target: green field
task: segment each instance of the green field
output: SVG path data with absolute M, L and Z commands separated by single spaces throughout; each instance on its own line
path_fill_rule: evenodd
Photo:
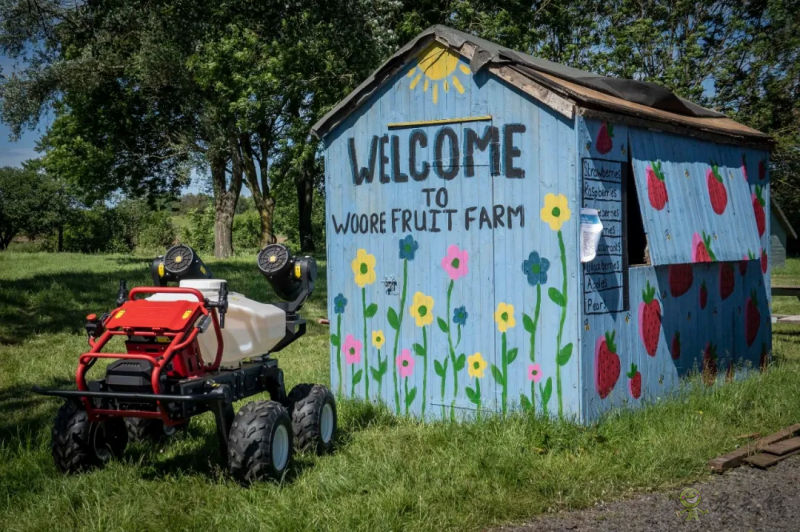
M 31 394 L 30 386 L 66 387 L 71 385 L 78 354 L 86 348 L 83 320 L 87 313 L 107 310 L 115 299 L 118 279 L 125 277 L 131 286 L 148 283 L 148 257 L 0 253 L 0 502 L 0 527 L 4 530 L 406 530 L 474 529 L 521 520 L 549 510 L 580 507 L 643 490 L 668 489 L 705 476 L 707 459 L 737 447 L 736 435 L 755 431 L 770 432 L 800 420 L 800 328 L 783 327 L 775 332 L 775 363 L 767 373 L 708 390 L 692 380 L 681 395 L 635 412 L 616 413 L 590 428 L 533 417 L 515 416 L 507 420 L 490 419 L 463 425 L 444 423 L 426 425 L 394 418 L 379 408 L 346 401 L 340 403 L 340 434 L 337 453 L 327 457 L 299 456 L 290 476 L 280 485 L 266 482 L 245 490 L 226 477 L 218 458 L 212 414 L 196 418 L 188 432 L 163 445 L 130 445 L 123 460 L 98 471 L 78 476 L 62 476 L 50 458 L 49 431 L 59 401 Z M 311 324 L 307 336 L 279 354 L 290 387 L 299 382 L 328 382 L 328 329 L 315 323 L 325 312 L 324 262 L 320 264 L 322 272 L 318 290 L 304 310 Z M 273 297 L 249 256 L 210 264 L 217 276 L 228 279 L 230 288 L 260 301 Z M 788 269 L 775 276 L 783 284 L 800 283 L 800 260 L 791 260 Z M 781 313 L 800 313 L 798 300 L 783 298 L 774 303 Z

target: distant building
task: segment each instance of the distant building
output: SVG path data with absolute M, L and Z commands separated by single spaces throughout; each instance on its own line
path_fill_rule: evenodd
M 785 266 L 788 239 L 794 240 L 798 238 L 794 229 L 789 222 L 776 200 L 771 197 L 770 235 L 771 233 L 770 248 L 771 251 L 770 256 L 772 268 L 780 268 Z

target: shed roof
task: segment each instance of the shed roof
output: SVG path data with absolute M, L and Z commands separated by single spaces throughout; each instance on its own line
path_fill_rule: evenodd
M 427 29 L 400 49 L 352 92 L 312 127 L 312 132 L 321 139 L 360 106 L 420 51 L 435 40 L 468 58 L 473 74 L 487 67 L 496 73 L 500 70 L 511 70 L 515 75 L 501 76 L 508 82 L 522 89 L 524 85 L 535 85 L 533 93 L 555 93 L 557 100 L 565 99 L 582 114 L 613 113 L 617 120 L 647 127 L 654 122 L 666 125 L 676 133 L 712 135 L 717 140 L 739 144 L 767 144 L 772 141 L 768 135 L 738 123 L 715 111 L 705 108 L 679 97 L 667 89 L 655 83 L 601 76 L 512 50 L 478 37 L 441 25 L 436 25 Z M 550 106 L 552 98 L 540 97 L 542 102 Z
M 783 227 L 788 236 L 793 239 L 797 239 L 797 234 L 790 222 L 776 200 L 770 194 L 770 203 L 774 214 Z

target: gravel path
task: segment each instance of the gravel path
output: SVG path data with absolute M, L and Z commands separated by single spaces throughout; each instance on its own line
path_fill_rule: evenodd
M 539 517 L 524 525 L 502 528 L 506 532 L 583 531 L 660 531 L 683 530 L 743 531 L 800 531 L 800 455 L 780 462 L 766 471 L 744 466 L 720 476 L 713 476 L 709 481 L 691 485 L 701 493 L 699 508 L 709 512 L 699 516 L 700 521 L 685 522 L 686 513 L 679 517 L 676 513 L 684 509 L 678 500 L 680 491 L 645 495 L 633 499 L 599 504 L 589 509 Z

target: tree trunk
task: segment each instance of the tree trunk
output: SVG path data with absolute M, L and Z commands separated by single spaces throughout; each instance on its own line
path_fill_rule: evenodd
M 252 144 L 248 134 L 241 134 L 239 140 L 239 144 L 241 148 L 241 157 L 246 181 L 253 198 L 255 207 L 259 214 L 261 225 L 261 247 L 276 242 L 273 226 L 275 201 L 270 192 L 267 175 L 268 171 L 267 154 L 262 153 L 259 162 L 261 166 L 260 179 L 256 167 Z
M 238 157 L 232 157 L 232 175 L 230 185 L 227 187 L 226 170 L 226 161 L 224 157 L 213 155 L 210 161 L 215 208 L 215 244 L 214 255 L 218 258 L 230 257 L 233 253 L 232 232 L 235 208 L 241 191 L 242 181 L 242 168 Z
M 313 201 L 313 174 L 308 168 L 304 168 L 302 174 L 296 181 L 298 203 L 299 225 L 299 234 L 301 251 L 307 252 L 311 252 L 315 251 L 315 245 L 313 235 L 312 217 Z
M 63 252 L 63 245 L 64 229 L 63 225 L 59 225 L 57 229 L 57 252 Z

